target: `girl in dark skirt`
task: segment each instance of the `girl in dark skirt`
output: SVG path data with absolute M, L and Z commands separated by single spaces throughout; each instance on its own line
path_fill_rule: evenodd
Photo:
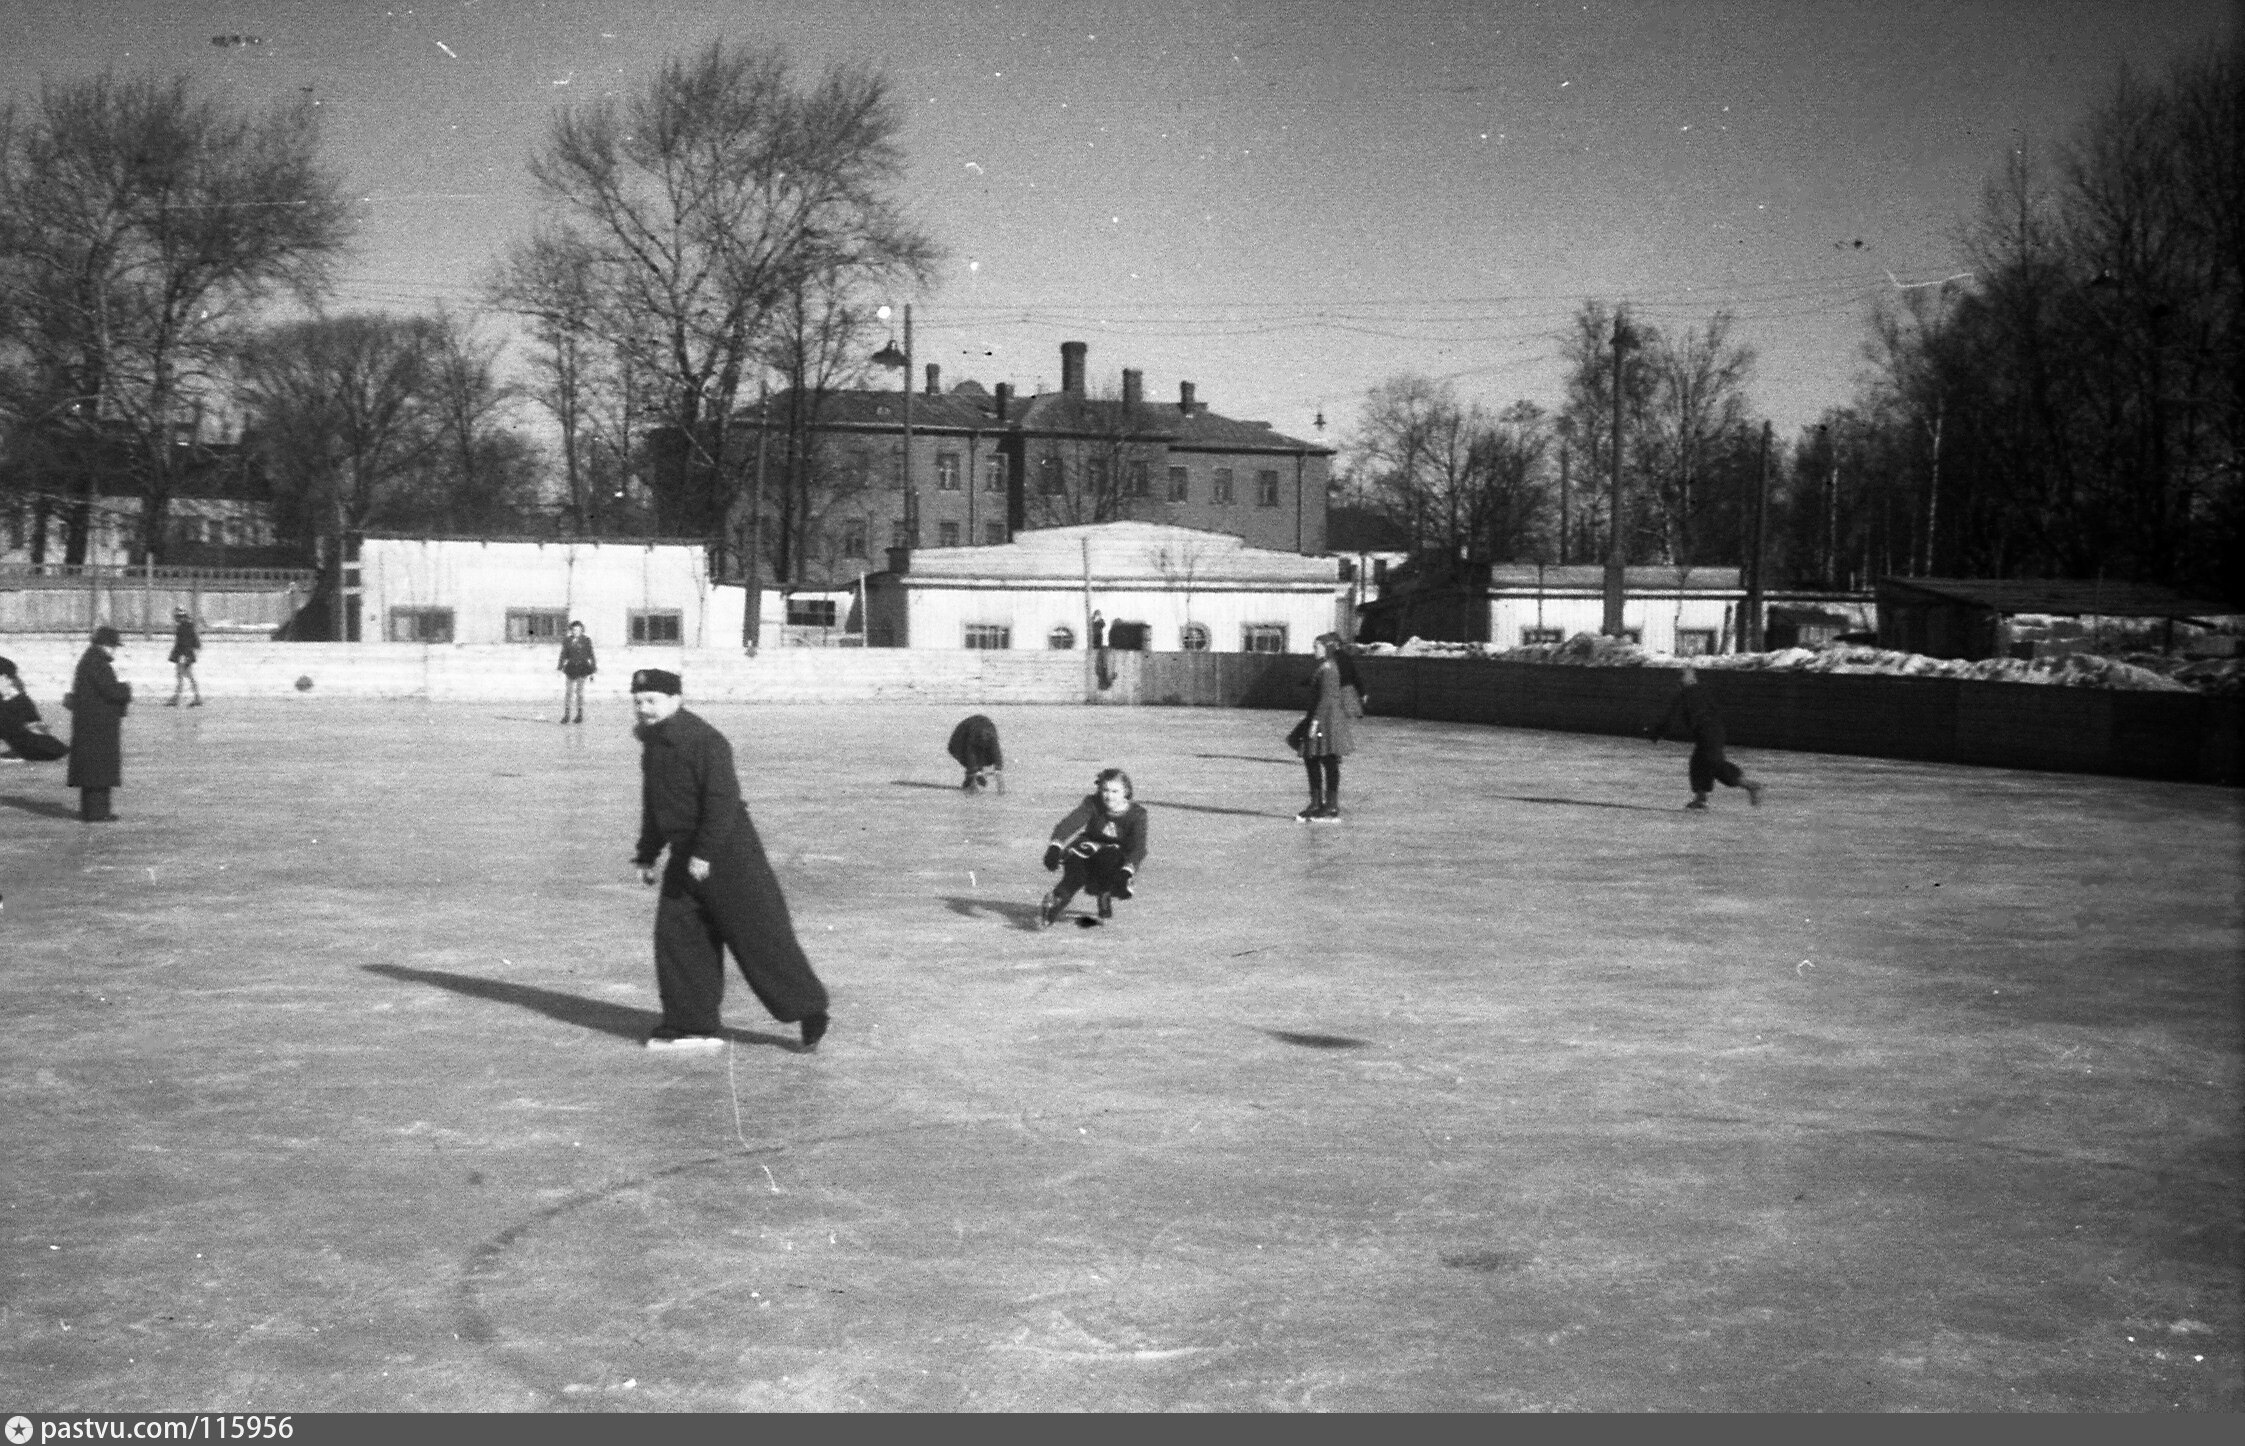
M 1147 854 L 1147 812 L 1133 801 L 1133 787 L 1126 772 L 1112 767 L 1096 775 L 1094 790 L 1054 827 L 1044 857 L 1044 867 L 1063 876 L 1040 904 L 1039 927 L 1050 926 L 1078 891 L 1088 888 L 1096 896 L 1098 918 L 1112 918 L 1111 899 L 1132 899 L 1134 874 Z

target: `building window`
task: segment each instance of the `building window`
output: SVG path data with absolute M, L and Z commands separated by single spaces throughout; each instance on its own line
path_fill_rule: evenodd
M 984 527 L 984 540 L 986 545 L 1004 545 L 1007 541 L 1005 524 L 998 522 L 987 522 Z
M 453 610 L 446 608 L 393 607 L 388 614 L 388 636 L 390 641 L 428 644 L 453 642 Z
M 1218 506 L 1229 505 L 1233 502 L 1233 489 L 1234 471 L 1229 468 L 1214 469 L 1211 493 L 1211 503 Z
M 567 625 L 567 612 L 559 609 L 507 609 L 505 627 L 506 642 L 513 643 L 559 644 Z
M 1275 470 L 1258 470 L 1257 475 L 1257 505 L 1263 507 L 1276 507 L 1280 505 L 1279 484 L 1280 473 Z
M 1039 470 L 1039 494 L 1047 496 L 1063 495 L 1065 491 L 1064 475 L 1060 457 L 1049 454 L 1040 459 Z
M 891 471 L 888 488 L 893 491 L 905 491 L 908 485 L 905 449 L 900 441 L 891 446 Z
M 628 615 L 629 641 L 631 645 L 680 645 L 682 640 L 682 613 L 675 609 L 632 610 Z
M 1716 651 L 1717 631 L 1712 629 L 1688 629 L 1680 628 L 1675 631 L 1674 655 L 1684 657 L 1712 655 Z
M 986 650 L 1010 650 L 1010 627 L 1006 625 L 969 623 L 964 626 L 964 646 L 969 649 Z
M 1180 647 L 1183 652 L 1201 652 L 1210 649 L 1211 635 L 1209 629 L 1203 625 L 1195 623 L 1187 623 L 1180 631 Z
M 1108 494 L 1111 475 L 1110 462 L 1104 458 L 1088 458 L 1084 464 L 1085 491 L 1093 498 L 1103 498 Z
M 889 544 L 890 548 L 909 548 L 917 545 L 907 524 L 902 519 L 892 523 Z
M 1133 461 L 1127 464 L 1127 491 L 1129 496 L 1136 498 L 1145 498 L 1150 496 L 1150 465 L 1143 461 Z
M 864 521 L 846 522 L 843 529 L 841 551 L 843 557 L 861 559 L 867 557 L 867 527 Z
M 1072 629 L 1065 625 L 1057 625 L 1051 629 L 1047 636 L 1047 645 L 1050 650 L 1063 651 L 1075 649 L 1076 638 Z
M 870 484 L 872 466 L 870 450 L 862 447 L 850 449 L 848 454 L 845 475 L 846 480 L 855 487 L 862 488 Z
M 1004 493 L 1007 489 L 1007 465 L 1005 455 L 997 454 L 985 459 L 983 477 L 983 490 L 987 493 Z
M 938 525 L 938 547 L 956 547 L 960 545 L 961 535 L 961 525 L 954 521 L 940 521 Z
M 938 491 L 954 492 L 962 490 L 962 476 L 960 455 L 954 452 L 940 452 L 936 459 L 936 483 Z
M 833 599 L 817 598 L 799 598 L 791 596 L 786 601 L 786 621 L 789 626 L 831 628 L 836 625 L 837 605 Z
M 1287 626 L 1283 624 L 1250 624 L 1242 625 L 1242 651 L 1249 653 L 1285 653 L 1287 649 Z
M 1189 500 L 1189 475 L 1187 467 L 1173 466 L 1167 469 L 1169 486 L 1168 499 L 1172 502 L 1185 502 Z
M 1564 630 L 1560 628 L 1542 627 L 1522 627 L 1521 632 L 1521 646 L 1540 646 L 1560 643 L 1565 640 Z

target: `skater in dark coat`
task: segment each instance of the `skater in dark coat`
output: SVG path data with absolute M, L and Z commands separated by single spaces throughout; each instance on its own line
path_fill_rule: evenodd
M 827 1031 L 829 998 L 796 938 L 786 903 L 739 792 L 730 744 L 718 730 L 681 706 L 681 685 L 676 674 L 650 668 L 633 674 L 632 695 L 642 753 L 642 825 L 635 858 L 644 884 L 662 884 L 655 925 L 656 964 L 663 1016 L 647 1047 L 680 1050 L 722 1047 L 721 1005 L 724 988 L 724 952 L 728 949 L 757 999 L 780 1022 L 800 1023 L 803 1047 L 812 1050 Z M 655 862 L 667 847 L 669 863 L 658 873 Z
M 584 720 L 584 703 L 585 681 L 597 673 L 595 650 L 581 621 L 570 621 L 562 644 L 557 668 L 565 677 L 563 724 L 582 724 Z
M 54 761 L 69 753 L 69 745 L 48 732 L 41 721 L 39 712 L 23 686 L 13 663 L 0 657 L 0 742 L 9 752 L 0 756 L 25 761 Z
M 87 822 L 115 821 L 117 816 L 111 809 L 110 791 L 121 784 L 121 724 L 132 698 L 131 686 L 118 680 L 111 662 L 123 641 L 115 627 L 103 626 L 94 630 L 90 645 L 77 663 L 71 693 L 64 701 L 74 714 L 67 785 L 81 790 L 81 820 Z
M 971 792 L 994 785 L 998 793 L 1004 793 L 1003 758 L 995 723 L 985 715 L 976 714 L 964 719 L 953 731 L 946 746 L 949 754 L 965 770 L 961 789 Z
M 1682 672 L 1679 691 L 1665 716 L 1653 726 L 1651 737 L 1655 743 L 1669 736 L 1691 739 L 1695 745 L 1687 766 L 1692 797 L 1687 809 L 1704 810 L 1715 783 L 1747 789 L 1751 805 L 1759 806 L 1764 785 L 1750 779 L 1725 757 L 1725 731 L 1721 717 L 1699 686 L 1695 671 L 1687 667 Z
M 175 609 L 175 633 L 173 645 L 167 659 L 175 667 L 175 692 L 165 706 L 178 707 L 183 693 L 192 688 L 190 707 L 202 707 L 198 681 L 194 672 L 200 649 L 199 633 L 186 609 Z
M 1299 822 L 1337 820 L 1341 759 L 1355 750 L 1354 721 L 1363 715 L 1359 686 L 1349 681 L 1355 674 L 1354 662 L 1341 653 L 1338 634 L 1321 635 L 1315 643 L 1320 659 L 1310 681 L 1316 692 L 1297 732 L 1301 735 L 1298 747 L 1306 767 L 1311 802 L 1295 816 Z
M 1095 894 L 1099 919 L 1112 918 L 1111 899 L 1132 899 L 1135 875 L 1147 852 L 1147 811 L 1133 802 L 1132 782 L 1123 770 L 1109 767 L 1095 777 L 1095 789 L 1054 827 L 1044 857 L 1045 870 L 1062 872 L 1060 882 L 1043 898 L 1039 913 L 1039 927 L 1050 926 L 1078 891 L 1088 888 Z

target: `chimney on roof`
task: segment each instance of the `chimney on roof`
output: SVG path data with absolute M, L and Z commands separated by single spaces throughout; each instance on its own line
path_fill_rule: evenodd
M 932 397 L 940 395 L 940 365 L 930 362 L 925 366 L 926 382 L 925 394 Z
M 1126 406 L 1134 408 L 1141 404 L 1143 399 L 1143 372 L 1138 369 L 1125 368 L 1122 372 L 1122 389 L 1123 401 Z
M 1006 382 L 1000 382 L 995 385 L 995 408 L 996 420 L 1002 424 L 1007 422 L 1013 395 L 1013 385 Z
M 1181 381 L 1179 391 L 1179 409 L 1182 414 L 1191 415 L 1196 411 L 1198 404 L 1195 397 L 1195 385 L 1189 381 Z
M 1082 394 L 1085 389 L 1085 361 L 1088 348 L 1086 343 L 1079 341 L 1066 341 L 1061 344 L 1062 366 L 1061 390 L 1066 393 Z

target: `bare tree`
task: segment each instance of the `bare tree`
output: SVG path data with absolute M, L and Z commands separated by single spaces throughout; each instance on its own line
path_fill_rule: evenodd
M 105 75 L 42 88 L 37 106 L 0 113 L 0 296 L 0 342 L 13 356 L 12 385 L 0 401 L 18 426 L 35 429 L 70 414 L 98 435 L 127 437 L 141 503 L 141 552 L 161 556 L 180 457 L 175 442 L 182 424 L 216 387 L 215 371 L 256 305 L 279 292 L 310 300 L 323 292 L 346 235 L 346 215 L 336 179 L 318 163 L 311 111 L 300 105 L 248 116 L 198 92 L 190 79 Z
M 1037 420 L 1044 439 L 1027 460 L 1030 475 L 1026 480 L 1031 526 L 1083 525 L 1123 520 L 1155 508 L 1152 471 L 1168 435 L 1159 408 L 1125 399 L 1119 392 L 1105 391 L 1095 396 L 1064 395 L 1046 399 Z
M 588 327 L 647 383 L 646 411 L 671 449 L 667 523 L 721 539 L 741 461 L 733 453 L 731 422 L 746 385 L 764 363 L 777 312 L 807 270 L 925 274 L 936 252 L 933 244 L 903 218 L 890 193 L 902 174 L 898 116 L 881 75 L 859 66 L 837 66 L 801 89 L 778 53 L 715 42 L 690 58 L 669 60 L 655 79 L 621 104 L 603 101 L 557 117 L 530 169 L 547 207 L 548 235 L 583 258 Z
M 1732 316 L 1718 311 L 1703 328 L 1672 338 L 1653 331 L 1647 338 L 1646 364 L 1651 383 L 1640 440 L 1649 501 L 1663 530 L 1665 559 L 1685 566 L 1696 562 L 1694 524 L 1710 499 L 1703 495 L 1721 461 L 1751 429 L 1744 388 L 1755 361 L 1752 349 L 1731 340 Z

